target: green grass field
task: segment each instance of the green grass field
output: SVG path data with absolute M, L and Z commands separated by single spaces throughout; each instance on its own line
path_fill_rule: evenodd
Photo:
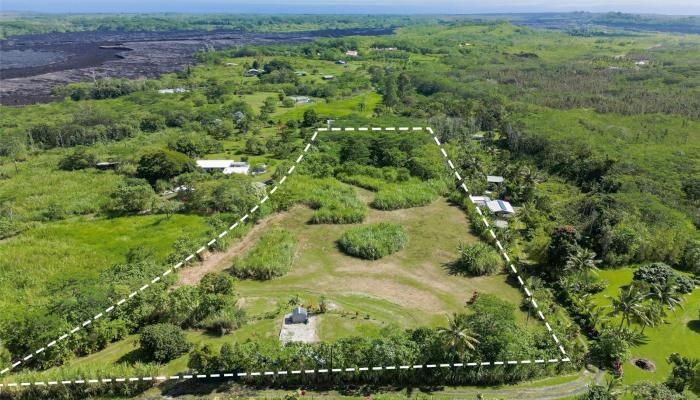
M 677 308 L 675 312 L 667 310 L 668 314 L 664 323 L 657 327 L 647 327 L 644 332 L 648 339 L 648 343 L 632 348 L 632 358 L 645 358 L 654 362 L 657 369 L 653 372 L 644 371 L 628 362 L 624 366 L 624 383 L 631 383 L 644 380 L 659 382 L 665 381 L 671 370 L 671 366 L 666 362 L 666 358 L 673 352 L 678 352 L 687 357 L 700 358 L 700 291 L 696 290 L 691 294 L 683 296 L 682 308 Z M 613 270 L 603 270 L 599 272 L 599 278 L 608 282 L 606 289 L 594 297 L 595 303 L 601 306 L 609 306 L 610 302 L 605 296 L 617 296 L 619 287 L 629 284 L 632 280 L 633 268 L 621 268 Z M 616 317 L 610 320 L 610 325 L 617 326 L 620 319 Z

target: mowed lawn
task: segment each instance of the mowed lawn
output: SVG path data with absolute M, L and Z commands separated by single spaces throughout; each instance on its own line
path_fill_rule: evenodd
M 392 324 L 405 328 L 444 325 L 446 313 L 465 311 L 465 304 L 475 291 L 494 294 L 516 305 L 520 303 L 522 297 L 518 290 L 506 283 L 506 276 L 502 274 L 484 277 L 468 277 L 451 275 L 445 266 L 457 258 L 457 247 L 460 242 L 471 243 L 479 240 L 469 233 L 469 222 L 461 210 L 441 198 L 428 206 L 394 211 L 371 210 L 364 224 L 387 221 L 402 224 L 410 238 L 406 248 L 394 254 L 375 261 L 364 260 L 345 255 L 339 249 L 336 242 L 351 225 L 313 225 L 308 223 L 313 212 L 307 208 L 296 207 L 284 215 L 272 228 L 283 228 L 290 231 L 298 241 L 297 253 L 290 274 L 270 281 L 240 281 L 238 287 L 244 306 L 252 316 L 275 310 L 278 304 L 286 304 L 291 297 L 298 295 L 304 304 L 317 305 L 322 297 L 335 308 L 331 316 L 323 316 L 320 325 L 320 338 L 326 340 L 349 335 L 378 333 L 380 327 Z M 363 200 L 369 202 L 374 194 L 361 189 L 356 189 Z
M 141 246 L 154 252 L 157 258 L 162 261 L 171 251 L 175 240 L 185 234 L 204 240 L 207 227 L 204 218 L 192 215 L 173 215 L 170 219 L 160 215 L 134 216 L 108 219 L 104 218 L 81 217 L 42 225 L 28 230 L 19 235 L 0 242 L 0 308 L 10 316 L 12 309 L 43 303 L 46 299 L 44 291 L 55 281 L 63 279 L 97 279 L 100 271 L 111 265 L 125 261 L 125 256 L 130 249 Z
M 648 337 L 648 343 L 632 349 L 632 358 L 644 358 L 652 360 L 656 366 L 656 372 L 648 372 L 636 367 L 629 362 L 624 365 L 624 382 L 630 384 L 641 380 L 664 381 L 668 376 L 672 367 L 666 362 L 666 358 L 673 352 L 677 352 L 687 357 L 700 358 L 700 291 L 696 289 L 692 294 L 683 296 L 683 308 L 677 308 L 675 312 L 669 310 L 664 324 L 657 327 L 647 327 L 644 332 Z M 617 296 L 619 288 L 630 283 L 633 275 L 634 268 L 620 268 L 620 269 L 600 271 L 599 277 L 608 282 L 607 288 L 601 293 L 595 296 L 596 303 L 602 306 L 609 306 L 611 301 L 604 296 Z M 616 327 L 620 320 L 616 317 L 609 322 Z

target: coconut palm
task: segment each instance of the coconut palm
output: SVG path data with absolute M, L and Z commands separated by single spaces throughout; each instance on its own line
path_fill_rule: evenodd
M 663 319 L 666 315 L 664 311 L 663 307 L 660 303 L 656 302 L 649 302 L 644 305 L 643 313 L 645 317 L 637 320 L 642 326 L 641 332 L 642 334 L 647 326 L 655 327 L 662 323 Z
M 672 279 L 668 279 L 663 283 L 652 284 L 650 288 L 650 297 L 660 302 L 660 304 L 668 306 L 674 312 L 676 306 L 683 308 L 681 302 L 681 298 L 678 294 L 676 285 L 673 283 Z
M 593 251 L 584 248 L 580 248 L 568 258 L 564 267 L 565 270 L 583 275 L 587 287 L 589 283 L 589 273 L 595 273 L 599 270 L 597 266 L 601 261 L 595 259 L 596 255 Z
M 479 343 L 477 334 L 472 332 L 471 328 L 467 326 L 463 318 L 456 314 L 451 317 L 447 316 L 448 326 L 439 328 L 437 332 L 441 339 L 444 346 L 454 352 L 458 353 L 462 358 L 468 350 L 475 350 L 475 345 Z
M 623 323 L 627 322 L 627 326 L 630 326 L 632 319 L 642 318 L 644 314 L 644 307 L 643 302 L 646 296 L 640 292 L 638 288 L 634 286 L 629 286 L 625 289 L 620 289 L 619 293 L 617 297 L 605 296 L 612 301 L 611 302 L 612 311 L 607 315 L 621 315 L 621 322 L 618 329 L 622 330 Z

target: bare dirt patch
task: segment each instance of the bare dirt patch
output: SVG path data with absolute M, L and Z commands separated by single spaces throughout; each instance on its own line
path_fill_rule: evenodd
M 216 272 L 224 270 L 230 267 L 232 262 L 235 257 L 242 255 L 250 249 L 260 237 L 267 227 L 275 225 L 284 218 L 284 214 L 276 214 L 260 221 L 242 238 L 235 241 L 233 245 L 223 252 L 208 253 L 202 262 L 189 268 L 182 269 L 178 275 L 178 281 L 176 286 L 191 285 L 196 285 L 208 272 Z
M 317 330 L 317 321 L 318 317 L 310 314 L 306 323 L 291 323 L 291 314 L 286 314 L 283 320 L 279 338 L 282 343 L 297 342 L 311 343 L 319 341 Z

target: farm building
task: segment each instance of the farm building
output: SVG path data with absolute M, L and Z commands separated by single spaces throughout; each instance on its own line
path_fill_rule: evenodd
M 116 169 L 118 167 L 119 163 L 120 162 L 97 162 L 95 165 L 96 168 L 102 170 Z
M 484 134 L 478 133 L 480 134 L 475 134 L 471 135 L 472 140 L 479 141 L 483 140 L 484 138 Z
M 356 50 L 349 50 L 345 52 L 346 57 L 347 56 L 356 57 L 358 56 L 358 51 Z
M 248 163 L 244 162 L 236 162 L 232 160 L 197 160 L 196 163 L 199 167 L 207 171 L 219 171 L 225 174 L 248 174 L 250 168 Z
M 263 70 L 255 69 L 256 68 L 252 68 L 248 70 L 245 72 L 246 76 L 256 76 L 264 72 Z
M 515 211 L 510 203 L 506 201 L 502 200 L 494 200 L 486 203 L 486 207 L 487 206 L 491 212 L 498 216 L 505 217 L 509 217 L 515 214 Z
M 323 75 L 322 78 L 324 80 L 333 80 L 335 78 L 334 75 Z
M 296 104 L 311 103 L 314 101 L 309 97 L 307 96 L 290 96 L 289 98 L 293 100 Z
M 335 64 L 341 65 L 345 65 L 346 63 L 346 61 L 342 60 L 339 60 L 335 61 Z
M 508 226 L 508 222 L 504 220 L 497 219 L 494 223 L 495 227 L 499 229 L 506 229 Z
M 307 74 L 307 72 L 303 71 L 296 71 L 295 74 L 297 76 L 306 76 Z
M 162 89 L 158 90 L 158 93 L 161 94 L 167 94 L 184 93 L 188 91 L 187 89 L 181 88 L 165 88 L 167 89 Z
M 308 319 L 308 313 L 306 309 L 302 307 L 297 307 L 292 311 L 291 318 L 291 322 L 294 323 L 306 323 Z
M 486 205 L 491 199 L 487 196 L 470 196 L 470 198 L 475 205 L 480 206 L 486 206 Z
M 487 183 L 492 184 L 499 184 L 504 182 L 504 177 L 500 176 L 493 176 L 489 175 L 488 177 L 487 175 Z

